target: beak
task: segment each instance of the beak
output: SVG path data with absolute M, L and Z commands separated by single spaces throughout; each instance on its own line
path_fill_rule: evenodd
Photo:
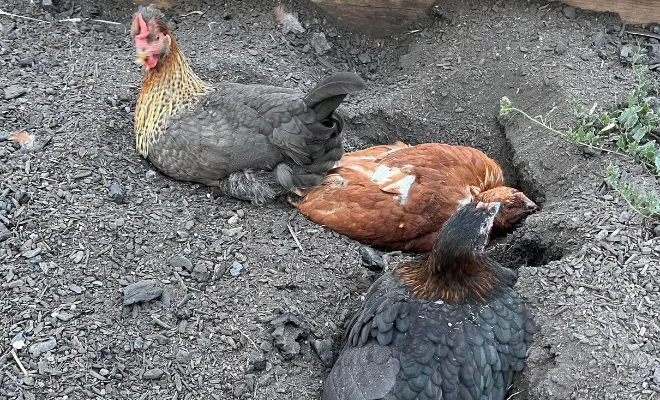
M 533 213 L 539 211 L 540 211 L 540 207 L 535 203 L 529 199 L 527 198 L 525 198 L 525 208 L 526 212 Z
M 137 55 L 135 61 L 136 64 L 143 65 L 145 64 L 146 60 L 149 56 L 151 51 L 147 50 L 137 50 Z
M 487 211 L 489 215 L 494 216 L 498 213 L 503 203 L 499 202 L 478 202 L 476 206 L 477 209 L 484 209 Z
M 488 211 L 490 215 L 495 216 L 499 211 L 502 206 L 502 203 L 500 202 L 493 202 L 487 204 L 487 211 Z
M 528 199 L 526 203 L 526 207 L 528 211 L 529 212 L 533 213 L 534 212 L 540 211 L 540 207 L 537 205 L 532 201 Z
M 540 211 L 540 207 L 521 192 L 518 192 L 514 195 L 517 196 L 523 202 L 524 206 L 524 211 L 527 213 L 533 213 L 539 211 Z

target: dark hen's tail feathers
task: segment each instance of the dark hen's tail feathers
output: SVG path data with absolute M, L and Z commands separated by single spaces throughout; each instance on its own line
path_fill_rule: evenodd
M 319 185 L 325 173 L 334 166 L 344 153 L 341 133 L 344 127 L 344 119 L 335 111 L 348 94 L 354 93 L 364 89 L 367 85 L 357 74 L 349 72 L 339 72 L 328 77 L 322 81 L 302 99 L 305 104 L 313 113 L 299 117 L 305 124 L 306 128 L 312 136 L 305 139 L 306 148 L 308 152 L 305 156 L 311 162 L 299 163 L 293 166 L 286 163 L 279 164 L 275 170 L 275 176 L 277 181 L 290 192 L 300 194 L 300 189 Z
M 328 77 L 321 82 L 303 98 L 304 103 L 309 107 L 315 110 L 319 121 L 323 120 L 332 114 L 341 103 L 347 95 L 363 90 L 366 86 L 365 82 L 355 73 L 347 72 L 339 72 Z
M 342 133 L 344 122 L 340 115 L 334 112 L 348 94 L 363 90 L 367 85 L 356 73 L 341 72 L 332 75 L 322 81 L 302 99 L 309 112 L 297 116 L 298 121 L 289 129 L 302 129 L 305 134 L 298 136 L 289 136 L 278 145 L 290 158 L 289 162 L 278 163 L 273 172 L 239 171 L 219 181 L 220 192 L 228 196 L 251 201 L 256 204 L 263 204 L 288 191 L 300 195 L 302 189 L 319 185 L 324 175 L 343 155 Z

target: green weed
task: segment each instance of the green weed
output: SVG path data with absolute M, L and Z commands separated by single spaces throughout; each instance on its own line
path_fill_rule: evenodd
M 504 117 L 516 112 L 548 130 L 573 142 L 603 151 L 633 158 L 644 164 L 655 175 L 660 175 L 660 146 L 656 140 L 660 140 L 660 102 L 658 98 L 658 89 L 648 80 L 646 68 L 636 64 L 643 53 L 638 53 L 633 56 L 633 70 L 636 76 L 636 82 L 631 91 L 627 93 L 624 100 L 596 113 L 596 103 L 586 112 L 580 104 L 575 109 L 576 126 L 564 132 L 554 129 L 546 118 L 541 116 L 533 117 L 514 106 L 508 98 L 504 97 L 500 100 L 500 117 Z M 660 218 L 660 199 L 654 192 L 641 195 L 635 193 L 629 184 L 620 181 L 618 167 L 611 165 L 605 169 L 605 181 L 611 187 L 636 211 L 645 216 L 656 219 Z

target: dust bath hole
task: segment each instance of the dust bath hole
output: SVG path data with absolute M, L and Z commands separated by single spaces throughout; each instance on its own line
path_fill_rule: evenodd
M 348 133 L 345 137 L 346 151 L 351 151 L 377 145 L 394 143 L 399 141 L 412 145 L 435 142 L 475 147 L 497 161 L 505 172 L 505 184 L 519 189 L 542 208 L 546 200 L 545 194 L 523 165 L 519 163 L 514 150 L 497 120 L 487 124 L 486 131 L 468 131 L 462 130 L 460 135 L 456 135 L 457 130 L 440 122 L 414 116 L 402 111 L 387 112 L 380 110 L 355 117 L 348 121 Z M 496 236 L 489 247 L 489 253 L 499 262 L 508 267 L 517 268 L 523 265 L 532 266 L 539 266 L 561 258 L 566 252 L 565 246 L 557 240 L 560 235 L 554 235 L 547 229 L 537 229 L 543 224 L 539 221 L 528 224 L 527 220 L 523 220 L 510 232 Z

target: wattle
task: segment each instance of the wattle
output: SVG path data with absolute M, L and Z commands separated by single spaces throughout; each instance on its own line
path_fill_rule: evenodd
M 147 57 L 146 61 L 146 65 L 150 68 L 155 68 L 158 62 L 158 58 L 155 54 L 151 54 Z

